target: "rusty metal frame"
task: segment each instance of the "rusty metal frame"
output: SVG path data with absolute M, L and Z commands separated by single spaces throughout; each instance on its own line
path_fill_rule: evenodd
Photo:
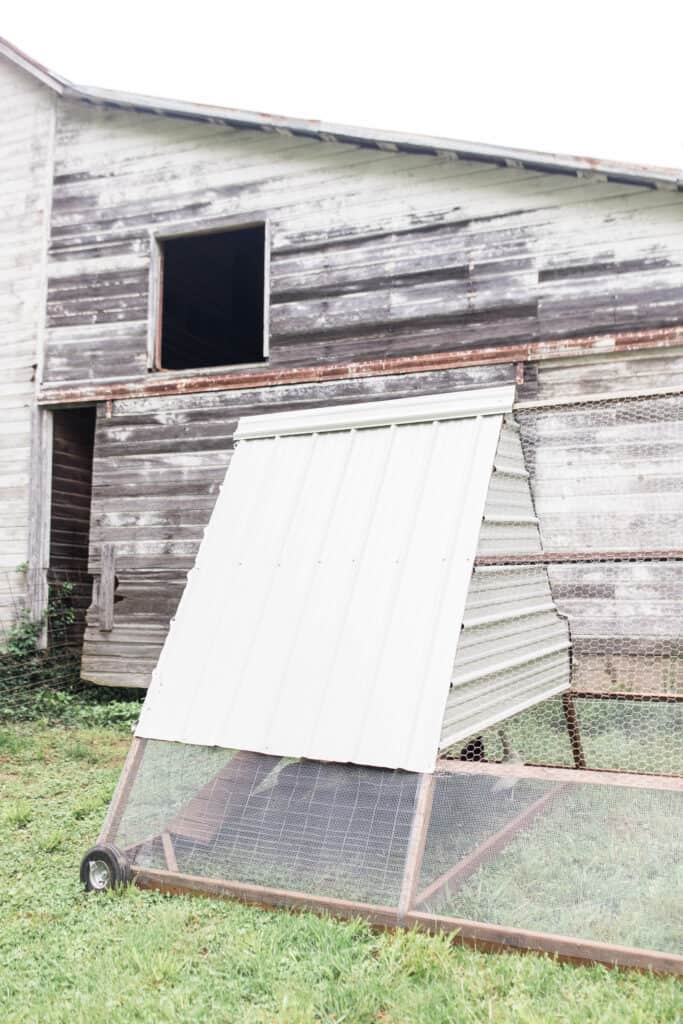
M 598 334 L 573 338 L 553 339 L 513 345 L 500 345 L 352 362 L 283 368 L 272 367 L 204 373 L 153 374 L 137 379 L 117 380 L 56 386 L 43 385 L 37 396 L 40 405 L 78 404 L 109 400 L 281 386 L 291 384 L 312 383 L 453 369 L 475 366 L 536 362 L 554 359 L 595 354 L 604 355 L 641 350 L 663 350 L 683 345 L 683 327 L 675 326 L 609 334 Z

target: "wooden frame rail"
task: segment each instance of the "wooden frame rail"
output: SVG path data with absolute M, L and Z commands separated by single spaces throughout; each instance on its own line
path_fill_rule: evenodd
M 432 808 L 436 778 L 435 773 L 421 775 L 420 780 L 406 858 L 398 910 L 399 920 L 413 907 L 418 887 Z
M 574 699 L 614 700 L 621 701 L 671 703 L 683 703 L 683 693 L 630 691 L 596 691 L 573 689 L 566 694 Z
M 550 955 L 559 960 L 582 964 L 599 964 L 661 974 L 683 975 L 683 956 L 673 954 L 546 933 L 412 911 L 406 914 L 400 923 L 397 908 L 322 897 L 301 893 L 134 866 L 133 879 L 139 887 L 179 894 L 231 897 L 269 909 L 277 908 L 331 914 L 343 918 L 363 917 L 378 928 L 416 927 L 429 932 L 450 934 L 454 943 L 494 952 L 524 951 Z
M 106 843 L 115 837 L 128 799 L 144 756 L 146 740 L 135 736 L 132 741 L 128 754 L 98 838 L 98 844 Z
M 455 774 L 523 778 L 549 782 L 623 787 L 628 788 L 683 792 L 683 777 L 665 775 L 576 768 L 529 765 L 518 765 L 505 762 L 469 762 L 444 759 L 437 761 L 437 771 Z
M 478 556 L 475 560 L 475 567 L 494 566 L 502 568 L 517 566 L 553 564 L 568 564 L 594 562 L 639 562 L 662 561 L 683 561 L 683 550 L 677 549 L 651 549 L 653 550 L 635 551 L 615 550 L 611 551 L 547 552 L 536 554 Z

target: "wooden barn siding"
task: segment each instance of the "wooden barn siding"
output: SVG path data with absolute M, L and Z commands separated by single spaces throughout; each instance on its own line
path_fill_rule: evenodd
M 263 412 L 464 389 L 514 381 L 514 366 L 501 366 L 272 388 L 114 401 L 110 419 L 100 405 L 96 429 L 91 538 L 91 571 L 99 573 L 102 544 L 115 544 L 117 588 L 113 631 L 107 633 L 100 631 L 98 609 L 94 604 L 89 611 L 83 659 L 83 676 L 96 682 L 146 687 L 213 506 L 233 450 L 233 433 L 240 416 Z
M 515 380 L 515 367 L 500 366 L 272 388 L 115 401 L 109 418 L 103 405 L 99 407 L 96 435 L 90 567 L 97 574 L 102 544 L 115 544 L 118 585 L 113 632 L 100 632 L 97 606 L 91 607 L 83 660 L 83 676 L 104 684 L 147 685 L 232 452 L 232 434 L 239 416 L 265 411 L 490 385 Z M 647 567 L 637 570 L 637 594 L 630 585 L 627 571 L 554 569 L 554 579 L 560 598 L 570 607 L 582 639 L 594 637 L 596 621 L 602 637 L 615 629 L 615 607 L 622 622 L 639 614 L 639 605 L 657 595 L 667 619 L 657 635 L 670 638 L 675 634 L 670 588 L 680 576 L 680 565 L 668 567 L 663 577 Z M 650 389 L 683 384 L 683 352 L 663 355 L 583 359 L 556 365 L 539 363 L 525 368 L 525 383 L 518 389 L 523 400 L 563 398 L 639 388 Z M 562 422 L 547 414 L 545 463 L 527 452 L 540 498 L 538 510 L 543 522 L 564 505 L 564 514 L 555 517 L 554 528 L 563 527 L 562 545 L 590 545 L 585 517 L 575 518 L 577 499 L 587 498 L 582 469 L 586 430 L 585 416 L 570 414 L 570 437 L 562 438 Z M 640 478 L 634 473 L 626 500 L 630 503 L 633 529 L 637 531 L 641 505 L 651 492 L 654 478 Z M 675 500 L 681 488 L 679 471 L 671 466 L 660 487 Z M 600 622 L 595 616 L 597 593 L 614 601 L 619 596 L 621 608 L 613 604 L 606 620 L 603 603 Z M 623 442 L 624 432 L 617 423 L 604 439 L 606 453 Z M 559 489 L 551 467 L 566 458 L 563 489 Z M 604 527 L 594 533 L 592 543 L 615 547 Z M 527 412 L 518 417 L 536 436 L 535 413 Z M 600 500 L 599 487 L 594 486 L 592 500 Z M 598 671 L 591 662 L 592 679 Z
M 521 405 L 518 414 L 545 552 L 683 551 L 683 352 L 673 349 L 666 353 L 645 353 L 533 364 L 525 367 L 525 383 L 517 390 Z M 553 565 L 548 569 L 554 597 L 561 611 L 571 616 L 575 688 L 683 693 L 683 561 L 611 562 Z M 524 401 L 565 402 L 573 397 L 645 393 L 669 388 L 680 393 L 649 398 L 559 406 L 525 411 Z
M 35 387 L 34 380 L 41 326 L 44 320 L 45 258 L 50 181 L 49 167 L 53 93 L 0 57 L 0 491 L 0 634 L 10 621 L 24 598 L 24 576 L 15 569 L 28 558 L 29 506 L 29 473 L 31 434 L 31 416 Z
M 272 226 L 271 295 L 271 366 L 282 367 L 335 362 L 683 323 L 683 198 L 679 193 L 427 155 L 407 154 L 92 107 L 67 101 L 59 109 L 50 254 L 46 382 L 139 377 L 147 372 L 146 353 L 150 230 L 191 223 L 200 228 L 235 214 L 269 218 Z

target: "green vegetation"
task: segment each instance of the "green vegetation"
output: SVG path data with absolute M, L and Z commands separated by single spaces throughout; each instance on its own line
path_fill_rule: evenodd
M 141 698 L 130 691 L 94 687 L 83 683 L 80 678 L 80 654 L 72 647 L 70 631 L 76 617 L 71 604 L 73 586 L 69 582 L 50 585 L 47 611 L 39 620 L 32 619 L 27 609 L 21 612 L 0 643 L 0 722 L 37 722 L 77 726 L 133 725 L 139 715 Z M 45 648 L 39 643 L 46 629 L 50 643 Z
M 169 897 L 134 889 L 91 897 L 81 892 L 77 877 L 80 856 L 95 840 L 131 737 L 123 721 L 135 708 L 74 694 L 60 725 L 48 727 L 45 718 L 0 726 L 0 1019 L 5 1024 L 122 1024 L 130 1022 L 215 1022 L 306 1024 L 468 1024 L 473 1021 L 500 1024 L 642 1024 L 683 1022 L 683 989 L 675 979 L 570 967 L 532 956 L 492 956 L 450 946 L 447 940 L 414 933 L 374 934 L 364 922 L 344 923 L 307 914 L 272 913 L 224 901 Z

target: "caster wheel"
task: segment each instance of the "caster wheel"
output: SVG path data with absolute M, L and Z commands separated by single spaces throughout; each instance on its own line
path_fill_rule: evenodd
M 82 860 L 80 868 L 80 879 L 86 891 L 91 892 L 101 892 L 130 884 L 131 878 L 130 864 L 124 854 L 114 845 L 104 844 L 93 847 L 87 851 Z

